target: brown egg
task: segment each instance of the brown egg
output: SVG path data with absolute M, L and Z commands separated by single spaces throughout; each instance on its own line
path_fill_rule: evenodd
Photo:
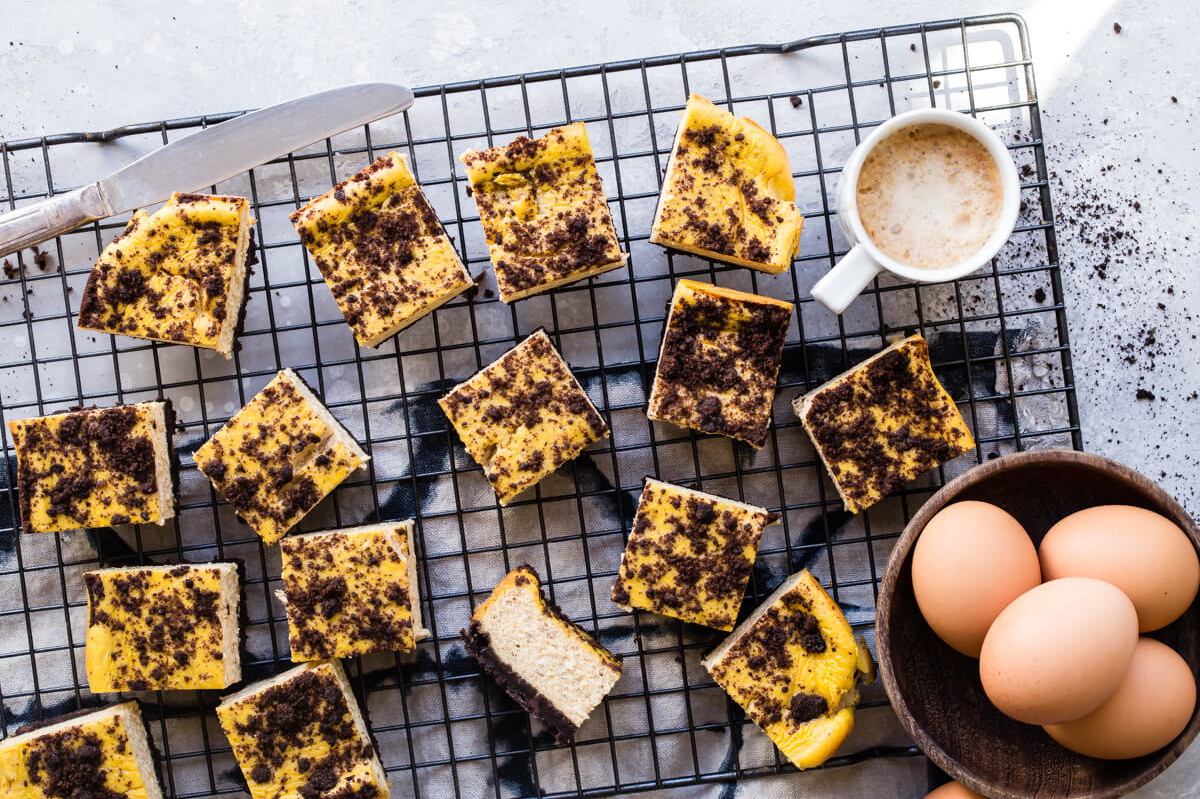
M 1188 663 L 1167 645 L 1149 638 L 1141 638 L 1125 675 L 1112 695 L 1094 711 L 1075 721 L 1044 727 L 1058 743 L 1078 753 L 1102 759 L 1125 759 L 1143 756 L 1166 746 L 1182 732 L 1189 722 L 1196 703 L 1196 684 Z
M 1125 593 L 1108 583 L 1089 578 L 1072 577 L 1053 580 L 1036 587 L 1015 600 L 1001 612 L 987 633 L 980 656 L 980 677 L 987 696 L 1001 712 L 1024 723 L 1043 725 L 1075 720 L 1093 711 L 1113 693 L 1128 667 L 1138 640 L 1136 611 Z
M 1164 516 L 1142 508 L 1119 505 L 1109 505 L 1089 508 L 1067 516 L 1052 527 L 1041 543 L 1039 555 L 1045 580 L 1073 576 L 1101 579 L 1122 589 L 1132 600 L 1138 614 L 1140 631 L 1144 633 L 1162 628 L 1176 619 L 1190 606 L 1200 587 L 1200 560 L 1191 541 L 1182 529 Z
M 956 781 L 952 781 L 937 788 L 926 796 L 925 799 L 986 799 L 982 795 Z
M 1019 522 L 1004 510 L 992 504 L 976 501 L 962 501 L 946 506 L 929 520 L 914 546 L 912 574 L 914 594 L 923 617 L 938 636 L 954 649 L 970 657 L 978 657 L 986 634 L 993 621 L 1008 604 L 1042 581 L 1036 547 Z

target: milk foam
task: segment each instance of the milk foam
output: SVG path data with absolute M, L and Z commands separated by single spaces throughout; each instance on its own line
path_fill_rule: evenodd
M 885 254 L 910 267 L 934 269 L 955 265 L 981 249 L 996 229 L 1002 206 L 1003 188 L 997 164 L 983 144 L 967 132 L 942 124 L 919 124 L 903 128 L 880 141 L 863 162 L 856 188 L 858 214 L 869 237 Z

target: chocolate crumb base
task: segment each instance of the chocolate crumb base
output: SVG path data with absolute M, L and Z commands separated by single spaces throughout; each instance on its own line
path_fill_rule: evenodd
M 177 418 L 171 398 L 160 395 L 155 399 L 164 404 L 164 425 L 166 442 L 170 467 L 171 492 L 174 507 L 178 508 L 180 501 L 180 474 L 181 464 L 178 450 L 174 445 L 173 441 L 176 428 Z
M 84 717 L 104 709 L 107 704 L 100 704 L 95 706 L 82 708 L 50 718 L 25 724 L 16 729 L 13 735 L 18 736 L 26 734 L 75 719 Z
M 566 716 L 519 674 L 502 661 L 491 646 L 488 634 L 483 631 L 478 621 L 472 620 L 468 628 L 461 631 L 465 649 L 480 665 L 506 692 L 509 696 L 550 730 L 554 734 L 557 744 L 566 745 L 570 743 L 577 728 Z
M 241 338 L 244 331 L 248 305 L 251 300 L 251 289 L 250 282 L 253 271 L 252 266 L 260 263 L 257 254 L 257 246 L 251 231 L 250 233 L 243 273 L 242 301 L 234 331 L 232 348 L 236 352 L 241 352 Z
M 248 648 L 248 632 L 250 628 L 250 620 L 248 608 L 243 593 L 247 584 L 247 570 L 244 558 L 226 557 L 217 563 L 228 563 L 236 565 L 239 591 L 238 598 L 238 637 L 239 663 L 246 664 L 251 662 L 250 652 Z M 246 677 L 243 665 L 243 680 Z

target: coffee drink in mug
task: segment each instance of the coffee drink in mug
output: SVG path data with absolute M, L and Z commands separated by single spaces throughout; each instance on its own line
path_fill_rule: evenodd
M 842 169 L 836 197 L 837 222 L 849 243 L 849 251 L 811 288 L 812 297 L 835 313 L 840 313 L 882 272 L 911 283 L 932 283 L 960 279 L 987 264 L 1009 238 L 1018 218 L 1021 186 L 1013 159 L 1004 143 L 988 125 L 964 113 L 927 107 L 902 113 L 877 126 L 851 153 Z
M 997 163 L 978 139 L 963 130 L 941 124 L 919 124 L 902 128 L 880 141 L 863 162 L 856 188 L 858 212 L 867 236 L 884 253 L 902 264 L 923 269 L 936 269 L 954 265 L 983 248 L 996 228 L 1004 193 Z

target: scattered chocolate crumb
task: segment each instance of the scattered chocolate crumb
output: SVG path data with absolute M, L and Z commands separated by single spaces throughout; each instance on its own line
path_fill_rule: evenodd
M 1156 395 L 1152 392 L 1143 388 L 1138 388 L 1136 392 L 1136 400 L 1145 400 L 1152 401 L 1156 400 Z
M 1034 295 L 1034 299 L 1038 304 L 1045 302 L 1047 296 L 1045 290 L 1040 287 L 1035 290 Z
M 794 724 L 802 724 L 820 716 L 829 711 L 828 701 L 823 696 L 801 692 L 793 695 L 790 705 L 790 713 Z
M 800 95 L 796 94 L 791 94 L 789 100 L 793 108 L 800 108 L 803 104 L 803 100 Z
M 1122 34 L 1122 25 L 1118 22 L 1113 22 L 1113 30 L 1115 34 Z
M 42 250 L 35 245 L 32 249 L 34 262 L 38 269 L 46 272 L 51 266 L 50 253 Z

